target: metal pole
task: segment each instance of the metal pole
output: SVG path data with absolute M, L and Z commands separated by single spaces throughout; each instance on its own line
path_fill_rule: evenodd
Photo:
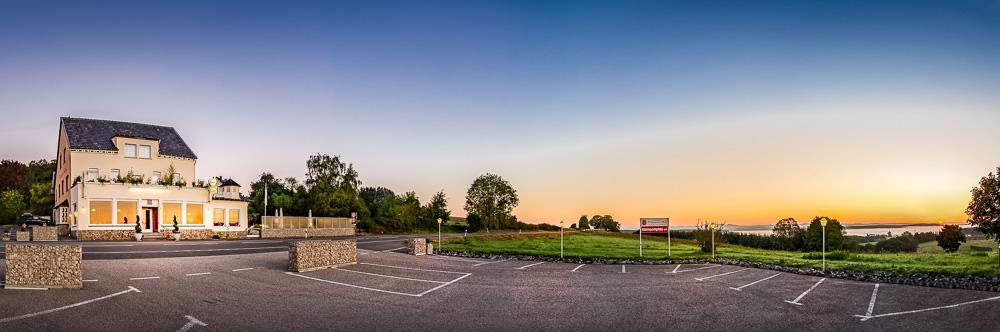
M 670 257 L 671 253 L 671 238 L 669 222 L 668 220 L 668 255 L 666 256 Z
M 712 248 L 712 256 L 714 260 L 716 258 L 715 247 L 715 243 L 714 238 L 715 228 L 713 227 L 711 227 L 711 232 L 712 240 L 711 238 Z
M 640 224 L 639 235 L 639 246 L 640 244 L 639 252 L 639 256 L 642 257 L 642 227 Z
M 825 273 L 825 225 L 823 228 L 822 239 L 823 251 L 822 258 L 823 262 L 822 264 L 823 268 L 822 268 Z
M 564 255 L 564 249 L 563 230 L 563 223 L 561 220 L 560 225 L 560 258 L 562 259 Z
M 438 246 L 440 250 L 441 242 L 441 224 L 439 221 L 438 226 L 439 226 L 438 245 Z

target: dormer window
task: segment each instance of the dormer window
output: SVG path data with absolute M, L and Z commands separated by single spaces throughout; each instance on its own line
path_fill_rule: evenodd
M 147 145 L 139 145 L 138 154 L 138 158 L 143 159 L 151 159 L 151 146 Z
M 123 150 L 124 156 L 128 158 L 136 158 L 136 153 L 137 149 L 135 144 L 125 144 Z

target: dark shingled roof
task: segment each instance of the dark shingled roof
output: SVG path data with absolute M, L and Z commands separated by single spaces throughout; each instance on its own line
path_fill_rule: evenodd
M 219 180 L 219 185 L 220 187 L 229 186 L 240 186 L 239 184 L 230 178 L 222 179 L 221 177 L 217 177 L 215 178 Z
M 60 121 L 67 132 L 70 149 L 80 149 L 118 151 L 112 139 L 117 136 L 159 140 L 159 155 L 196 159 L 198 159 L 173 127 L 105 120 L 64 117 Z

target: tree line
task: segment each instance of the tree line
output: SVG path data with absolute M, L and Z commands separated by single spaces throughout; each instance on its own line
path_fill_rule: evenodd
M 42 160 L 32 161 L 26 164 L 13 160 L 1 160 L 0 165 L 0 224 L 16 224 L 21 213 L 28 212 L 38 216 L 51 216 L 54 205 L 54 197 L 52 180 L 56 167 L 55 160 Z

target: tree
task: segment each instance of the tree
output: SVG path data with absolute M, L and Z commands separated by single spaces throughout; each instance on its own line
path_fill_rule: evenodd
M 30 195 L 29 209 L 33 214 L 42 216 L 47 215 L 51 215 L 54 207 L 54 197 L 52 191 L 52 183 L 49 181 L 36 183 L 31 186 Z
M 358 190 L 361 183 L 358 179 L 358 174 L 351 165 L 346 164 L 341 161 L 339 156 L 329 156 L 322 153 L 308 157 L 305 187 L 305 208 L 313 211 L 314 215 L 325 216 L 348 217 L 352 212 L 367 213 L 364 204 L 358 196 Z
M 7 224 L 16 224 L 21 213 L 23 213 L 26 207 L 24 201 L 24 197 L 16 190 L 11 189 L 4 191 L 0 195 L 0 223 Z
M 825 218 L 828 220 L 827 224 L 825 237 L 827 250 L 834 250 L 843 248 L 845 243 L 844 238 L 844 228 L 837 219 L 833 219 L 817 216 L 811 222 L 806 230 L 805 241 L 805 246 L 808 250 L 817 251 L 822 250 L 823 245 L 823 228 L 820 221 Z
M 31 183 L 29 178 L 28 169 L 29 167 L 18 161 L 12 160 L 2 160 L 0 163 L 0 192 L 5 192 L 11 190 L 16 190 L 23 195 Z
M 614 232 L 620 232 L 620 224 L 616 221 L 615 221 L 611 215 L 594 215 L 589 222 L 589 225 L 595 229 L 601 229 Z
M 476 214 L 470 214 L 466 216 L 466 221 L 468 225 L 468 231 L 475 232 L 479 231 L 479 230 L 483 229 L 482 219 Z
M 441 219 L 443 222 L 447 222 L 450 218 L 450 212 L 447 207 L 447 199 L 443 191 L 440 191 L 435 194 L 425 208 L 428 217 L 433 224 L 436 224 L 437 219 Z
M 966 210 L 966 214 L 969 216 L 968 223 L 978 231 L 986 235 L 987 238 L 993 238 L 1000 244 L 1000 167 L 998 167 L 996 173 L 990 173 L 981 179 L 978 187 L 975 187 L 971 190 L 972 198 Z
M 958 251 L 962 243 L 967 241 L 963 230 L 957 225 L 945 225 L 937 235 L 936 240 L 939 246 L 946 252 L 952 253 Z
M 783 244 L 783 249 L 788 250 L 797 250 L 801 248 L 803 244 L 803 233 L 801 229 L 797 224 L 797 221 L 793 218 L 786 218 L 778 221 L 773 228 L 773 235 L 781 240 Z
M 481 218 L 484 227 L 488 228 L 497 229 L 503 228 L 512 220 L 511 215 L 513 208 L 517 206 L 519 201 L 516 191 L 509 183 L 498 175 L 488 173 L 477 177 L 468 190 L 466 198 L 465 211 L 470 215 L 474 214 Z
M 582 215 L 578 221 L 578 225 L 581 230 L 589 230 L 590 228 L 589 222 L 587 217 L 586 215 Z

